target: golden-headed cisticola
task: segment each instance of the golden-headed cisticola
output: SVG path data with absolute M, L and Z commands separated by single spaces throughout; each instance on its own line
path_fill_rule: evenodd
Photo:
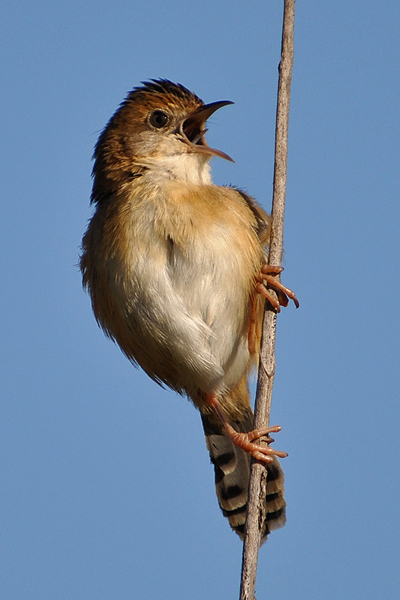
M 277 458 L 286 454 L 255 443 L 262 436 L 281 429 L 277 427 L 252 431 L 253 414 L 249 400 L 247 377 L 258 358 L 262 318 L 265 298 L 279 311 L 279 305 L 287 305 L 289 296 L 298 304 L 294 294 L 274 278 L 282 269 L 266 265 L 266 249 L 269 237 L 269 217 L 255 200 L 239 189 L 214 185 L 211 179 L 209 161 L 214 155 L 230 160 L 228 155 L 207 145 L 205 122 L 217 109 L 231 103 L 227 101 L 206 104 L 183 86 L 166 80 L 152 80 L 133 90 L 114 114 L 99 137 L 94 154 L 92 201 L 96 208 L 83 239 L 81 265 L 84 286 L 89 290 L 96 319 L 107 335 L 117 342 L 124 354 L 135 364 L 139 364 L 153 380 L 189 397 L 201 414 L 208 449 L 215 469 L 216 491 L 221 509 L 235 531 L 243 538 L 246 510 L 250 455 L 266 463 L 268 470 L 266 505 L 267 516 L 263 528 L 263 537 L 285 523 L 285 501 L 283 495 L 283 473 Z M 275 288 L 278 299 L 268 293 L 266 283 Z

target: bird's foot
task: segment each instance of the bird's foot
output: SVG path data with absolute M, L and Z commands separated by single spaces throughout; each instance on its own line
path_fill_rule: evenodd
M 257 292 L 264 296 L 269 302 L 276 312 L 280 312 L 280 306 L 286 307 L 290 299 L 292 299 L 297 309 L 299 306 L 299 302 L 294 292 L 285 286 L 279 281 L 275 277 L 281 273 L 284 269 L 282 267 L 264 264 L 261 269 L 256 287 Z M 277 298 L 269 292 L 266 286 L 267 284 L 276 292 Z
M 268 434 L 279 432 L 282 428 L 279 426 L 265 427 L 245 433 L 240 433 L 234 430 L 232 426 L 225 426 L 226 431 L 234 444 L 248 453 L 257 460 L 267 463 L 271 463 L 274 455 L 283 458 L 288 456 L 286 452 L 273 449 L 269 445 L 275 440 Z M 255 440 L 260 438 L 264 438 L 264 440 L 268 445 L 264 446 L 254 443 Z
M 213 394 L 208 394 L 205 399 L 207 403 L 214 408 L 222 423 L 227 434 L 235 445 L 251 455 L 257 460 L 267 463 L 272 463 L 274 455 L 284 459 L 287 455 L 286 452 L 275 450 L 269 446 L 274 440 L 269 434 L 281 431 L 281 426 L 264 427 L 247 432 L 237 432 L 229 422 L 225 415 L 218 398 Z M 253 442 L 260 438 L 265 438 L 264 440 L 268 445 L 264 446 Z

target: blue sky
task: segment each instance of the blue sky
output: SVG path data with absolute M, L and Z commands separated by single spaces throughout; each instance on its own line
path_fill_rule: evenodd
M 90 216 L 91 154 L 99 133 L 128 90 L 145 79 L 163 77 L 183 83 L 207 102 L 226 99 L 236 102 L 211 118 L 208 142 L 233 156 L 235 164 L 216 159 L 212 164 L 216 184 L 237 184 L 270 208 L 277 73 L 280 48 L 282 2 L 249 1 L 157 2 L 86 1 L 16 2 L 3 6 L 0 116 L 2 148 L 1 249 L 1 318 L 0 521 L 0 596 L 6 600 L 221 599 L 238 597 L 242 545 L 219 513 L 199 415 L 187 401 L 162 389 L 133 367 L 97 327 L 76 266 L 82 234 Z M 281 600 L 399 598 L 399 310 L 399 3 L 394 1 L 297 1 L 295 62 L 292 90 L 284 281 L 296 291 L 302 306 L 282 311 L 278 323 L 277 370 L 271 419 L 284 427 L 275 446 L 290 452 L 284 462 L 289 519 L 285 528 L 273 534 L 260 552 L 257 597 Z

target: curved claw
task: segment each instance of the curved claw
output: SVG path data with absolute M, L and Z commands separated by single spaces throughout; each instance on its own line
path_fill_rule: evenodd
M 254 440 L 267 436 L 266 440 L 269 445 L 269 434 L 281 431 L 281 426 L 277 425 L 273 426 L 263 427 L 247 432 L 237 432 L 227 419 L 219 401 L 215 394 L 206 394 L 205 399 L 206 403 L 213 408 L 220 419 L 227 434 L 235 445 L 251 455 L 257 460 L 270 464 L 273 460 L 272 456 L 277 456 L 284 459 L 287 455 L 286 452 L 275 450 L 268 445 L 262 446 L 254 443 Z
M 289 299 L 292 299 L 297 309 L 299 306 L 299 302 L 294 292 L 289 288 L 285 286 L 279 281 L 275 277 L 281 273 L 284 269 L 282 267 L 264 264 L 261 269 L 259 281 L 256 285 L 256 290 L 266 298 L 277 312 L 280 312 L 280 306 L 286 307 L 289 303 Z M 265 286 L 265 282 L 277 293 L 277 298 L 271 294 Z
M 272 432 L 277 432 L 281 430 L 281 426 L 275 426 L 271 427 L 266 427 L 245 433 L 236 432 L 233 428 L 226 428 L 228 434 L 231 438 L 234 444 L 247 452 L 256 459 L 271 464 L 273 455 L 283 458 L 288 456 L 286 452 L 276 450 L 269 446 L 262 446 L 254 443 L 253 440 L 266 436 L 266 440 L 268 444 L 274 441 L 268 434 Z

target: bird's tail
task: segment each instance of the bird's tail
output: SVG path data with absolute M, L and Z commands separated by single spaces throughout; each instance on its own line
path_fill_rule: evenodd
M 243 539 L 245 527 L 250 471 L 250 455 L 234 445 L 230 438 L 224 433 L 223 428 L 206 414 L 202 414 L 202 420 L 211 461 L 214 465 L 216 492 L 221 510 L 228 519 L 233 530 Z M 266 517 L 263 525 L 261 542 L 264 542 L 270 532 L 284 526 L 286 521 L 284 491 L 284 474 L 278 459 L 273 455 L 273 462 L 267 465 L 268 472 L 265 505 Z M 241 432 L 247 432 L 253 430 L 253 413 L 250 406 L 244 416 L 240 418 L 240 422 L 232 422 L 233 427 Z

